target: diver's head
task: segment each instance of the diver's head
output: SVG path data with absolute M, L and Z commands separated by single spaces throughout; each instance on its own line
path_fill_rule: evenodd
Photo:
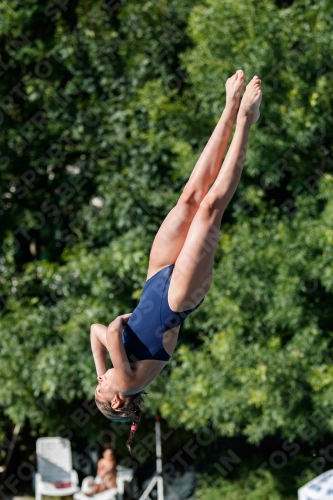
M 142 412 L 141 406 L 144 402 L 143 399 L 143 395 L 148 393 L 141 391 L 138 393 L 125 396 L 124 395 L 118 396 L 122 403 L 119 406 L 116 398 L 111 401 L 105 399 L 101 399 L 98 393 L 95 392 L 95 400 L 97 408 L 110 420 L 116 422 L 131 422 L 131 428 L 129 437 L 126 446 L 131 454 L 131 443 L 141 418 Z
M 102 375 L 98 376 L 98 384 L 95 391 L 95 397 L 102 401 L 109 401 L 114 409 L 122 406 L 122 395 L 117 388 L 117 384 L 115 378 L 115 372 L 114 368 L 108 370 Z

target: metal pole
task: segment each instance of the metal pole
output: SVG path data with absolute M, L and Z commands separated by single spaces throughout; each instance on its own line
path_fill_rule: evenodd
M 139 500 L 146 500 L 149 496 L 149 494 L 157 482 L 157 490 L 158 500 L 164 500 L 163 480 L 162 471 L 162 456 L 161 447 L 160 424 L 160 417 L 155 415 L 155 425 L 156 447 L 156 474 L 151 480 L 146 489 L 141 496 Z
M 0 478 L 1 482 L 4 478 L 6 474 L 7 469 L 16 443 L 17 437 L 20 431 L 20 425 L 16 424 L 14 429 L 12 438 L 7 455 L 5 461 L 4 468 L 1 474 Z
M 158 500 L 164 500 L 163 482 L 163 477 L 161 476 L 159 476 L 157 480 L 157 486 Z
M 155 423 L 156 445 L 156 469 L 158 476 L 157 486 L 158 496 L 158 500 L 164 500 L 163 482 L 162 471 L 162 458 L 161 447 L 160 424 L 160 418 L 159 416 L 155 416 Z
M 139 500 L 146 500 L 149 496 L 150 492 L 151 492 L 155 485 L 158 480 L 158 477 L 156 476 L 154 476 L 148 485 L 146 489 L 142 495 L 141 495 Z

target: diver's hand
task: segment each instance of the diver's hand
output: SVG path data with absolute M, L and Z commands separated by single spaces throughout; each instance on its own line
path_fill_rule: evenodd
M 124 314 L 118 317 L 122 318 L 126 325 L 132 313 L 127 313 L 125 314 Z
M 126 313 L 128 314 L 121 315 L 117 317 L 114 321 L 109 324 L 108 328 L 108 332 L 111 331 L 116 331 L 120 333 L 122 332 L 126 325 L 132 313 Z

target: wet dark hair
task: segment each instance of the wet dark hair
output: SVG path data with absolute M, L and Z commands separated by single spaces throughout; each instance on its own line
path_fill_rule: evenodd
M 144 404 L 143 395 L 148 394 L 143 390 L 139 392 L 139 393 L 123 397 L 124 404 L 121 407 L 113 409 L 109 401 L 104 401 L 98 400 L 95 396 L 95 403 L 99 410 L 110 420 L 117 422 L 131 422 L 131 428 L 129 437 L 126 443 L 126 446 L 133 459 L 131 448 L 132 442 L 136 430 L 132 430 L 132 426 L 138 426 L 140 422 L 142 414 L 142 404 Z
M 115 448 L 112 446 L 108 444 L 104 444 L 104 445 L 101 451 L 101 458 L 103 457 L 105 452 L 109 450 L 112 452 L 113 456 L 113 457 L 116 461 L 116 455 Z

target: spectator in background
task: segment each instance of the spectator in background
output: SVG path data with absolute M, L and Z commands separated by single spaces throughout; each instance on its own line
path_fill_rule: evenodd
M 95 479 L 88 484 L 88 488 L 84 491 L 85 495 L 89 497 L 104 491 L 108 489 L 117 489 L 117 484 L 116 480 L 117 476 L 117 463 L 114 450 L 109 446 L 104 448 L 103 457 L 98 461 L 97 468 L 97 475 Z

